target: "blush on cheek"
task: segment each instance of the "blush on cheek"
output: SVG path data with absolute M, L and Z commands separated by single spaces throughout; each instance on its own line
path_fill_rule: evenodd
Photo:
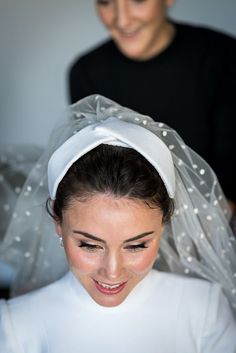
M 94 272 L 94 269 L 98 266 L 94 266 L 94 264 L 92 263 L 85 263 L 82 261 L 72 261 L 72 259 L 69 259 L 69 263 L 70 267 L 76 269 L 76 272 L 78 272 L 82 274 L 88 274 Z
M 144 257 L 142 254 L 143 253 L 140 253 L 140 257 L 136 257 L 130 264 L 130 268 L 134 273 L 142 275 L 149 271 L 152 268 L 157 256 L 157 251 L 153 251 L 153 250 L 151 251 L 146 253 Z
M 152 261 L 153 262 L 148 261 L 147 263 L 138 263 L 134 264 L 133 268 L 131 268 L 132 272 L 136 274 L 137 275 L 142 275 L 148 272 L 152 269 L 153 265 L 154 262 Z
M 152 268 L 152 265 L 149 266 L 145 268 L 139 268 L 141 269 L 135 268 L 135 271 L 133 273 L 137 276 L 143 276 L 147 274 Z
M 81 249 L 75 248 L 77 249 L 66 249 L 66 253 L 68 261 L 69 264 L 71 268 L 75 268 L 77 272 L 81 272 L 81 274 L 85 274 L 89 273 L 94 272 L 95 269 L 99 268 L 99 262 L 97 258 L 95 260 L 95 257 L 91 254 L 87 254 L 83 251 L 79 250 Z

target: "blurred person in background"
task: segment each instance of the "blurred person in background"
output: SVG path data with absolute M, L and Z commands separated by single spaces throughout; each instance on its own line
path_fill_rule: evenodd
M 236 164 L 236 154 L 232 153 L 235 149 L 234 145 L 236 109 L 236 101 L 235 97 L 236 87 L 236 40 L 230 36 L 211 29 L 176 22 L 168 17 L 168 9 L 174 4 L 175 0 L 98 0 L 96 3 L 98 15 L 110 34 L 110 39 L 75 60 L 68 69 L 69 100 L 73 103 L 90 94 L 99 93 L 133 109 L 151 116 L 156 120 L 162 121 L 175 129 L 182 135 L 183 139 L 209 163 L 216 172 L 234 213 L 236 209 L 236 189 L 235 184 L 236 174 L 231 167 Z

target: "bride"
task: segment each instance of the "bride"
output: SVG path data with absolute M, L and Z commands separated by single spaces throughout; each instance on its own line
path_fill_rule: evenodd
M 14 299 L 0 302 L 0 351 L 5 353 L 24 352 L 28 353 L 65 352 L 119 352 L 208 353 L 236 352 L 236 325 L 234 317 L 236 304 L 236 272 L 235 239 L 228 223 L 229 210 L 215 175 L 209 166 L 185 144 L 176 132 L 167 126 L 119 105 L 101 96 L 92 95 L 71 106 L 65 118 L 54 130 L 47 148 L 29 175 L 18 201 L 7 233 L 0 247 L 0 258 L 18 268 L 12 292 Z M 46 201 L 48 214 L 44 212 Z

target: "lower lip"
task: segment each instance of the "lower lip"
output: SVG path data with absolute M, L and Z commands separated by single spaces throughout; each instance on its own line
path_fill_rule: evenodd
M 127 282 L 125 282 L 121 284 L 117 287 L 113 288 L 106 288 L 102 286 L 96 281 L 94 279 L 95 286 L 98 291 L 104 294 L 108 295 L 112 295 L 120 293 L 124 288 L 125 287 Z

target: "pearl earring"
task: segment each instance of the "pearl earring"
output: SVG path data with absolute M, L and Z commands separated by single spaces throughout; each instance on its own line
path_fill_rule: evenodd
M 61 247 L 64 247 L 63 240 L 62 236 L 59 236 L 59 243 Z

